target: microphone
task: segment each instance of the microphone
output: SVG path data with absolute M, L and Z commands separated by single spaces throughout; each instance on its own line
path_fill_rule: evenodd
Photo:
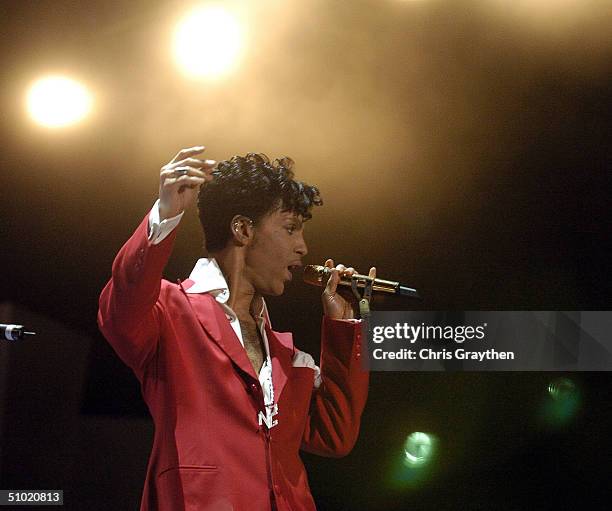
M 0 337 L 10 341 L 15 341 L 23 339 L 26 337 L 35 335 L 35 332 L 29 332 L 25 331 L 23 325 L 9 324 L 0 324 Z
M 373 279 L 366 275 L 354 274 L 352 277 L 344 276 L 340 276 L 340 285 L 347 286 L 351 286 L 353 280 L 355 280 L 358 288 L 364 288 L 366 282 L 372 281 L 372 290 L 375 292 L 381 292 L 420 299 L 421 298 L 416 289 L 402 285 L 398 282 L 394 281 L 385 280 L 377 278 Z M 306 283 L 317 286 L 324 286 L 330 274 L 330 268 L 318 265 L 306 265 L 304 269 L 303 279 Z

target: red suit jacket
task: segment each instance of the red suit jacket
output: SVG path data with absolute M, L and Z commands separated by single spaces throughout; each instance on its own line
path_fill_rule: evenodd
M 270 510 L 274 500 L 279 511 L 315 510 L 303 464 L 298 453 L 299 449 L 325 456 L 344 456 L 351 450 L 357 439 L 361 415 L 367 398 L 368 374 L 361 365 L 361 326 L 351 322 L 323 319 L 320 362 L 322 382 L 318 389 L 313 388 L 314 369 L 291 366 L 294 349 L 291 334 L 274 332 L 266 325 L 272 364 L 274 391 L 279 408 L 278 425 L 270 429 L 258 423 L 258 411 L 265 410 L 261 386 L 246 353 L 219 304 L 210 294 L 187 294 L 183 285 L 162 280 L 162 272 L 172 251 L 176 229 L 158 245 L 148 242 L 148 216 L 116 256 L 113 264 L 112 277 L 101 294 L 98 317 L 100 329 L 124 362 L 134 371 L 155 424 L 155 434 L 142 497 L 141 510 L 180 511 L 249 511 Z

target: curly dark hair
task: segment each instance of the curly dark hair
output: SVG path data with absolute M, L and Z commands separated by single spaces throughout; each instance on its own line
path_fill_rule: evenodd
M 213 173 L 214 179 L 201 186 L 198 198 L 199 218 L 205 234 L 205 249 L 210 253 L 223 249 L 231 237 L 230 224 L 235 215 L 242 215 L 251 219 L 255 226 L 261 218 L 277 210 L 290 211 L 303 217 L 304 221 L 310 219 L 312 207 L 323 203 L 317 188 L 295 180 L 292 169 L 294 162 L 288 156 L 272 161 L 263 153 L 249 153 L 245 156 L 234 156 L 227 160 L 219 162 Z

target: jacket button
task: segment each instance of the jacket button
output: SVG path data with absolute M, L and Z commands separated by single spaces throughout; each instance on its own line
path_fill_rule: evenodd
M 145 251 L 144 247 L 143 249 L 142 247 L 139 251 L 140 255 L 144 255 Z
M 357 352 L 359 353 L 356 353 L 356 357 L 359 358 L 361 357 L 361 353 Z
M 257 385 L 254 383 L 252 383 L 249 388 L 250 388 L 250 392 L 252 393 L 256 393 L 257 391 Z
M 278 494 L 280 494 L 280 486 L 277 484 L 275 484 L 274 487 L 274 491 Z

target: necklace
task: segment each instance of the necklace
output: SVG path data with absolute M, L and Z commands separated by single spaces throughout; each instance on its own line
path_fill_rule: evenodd
M 267 371 L 266 377 L 264 381 L 265 390 L 268 390 L 264 394 L 265 416 L 264 416 L 263 412 L 259 412 L 259 426 L 264 422 L 269 430 L 270 429 L 278 424 L 278 420 L 274 418 L 278 413 L 278 406 L 275 402 L 274 389 L 272 375 L 272 366 L 270 356 L 268 350 L 266 350 L 266 358 L 262 369 Z M 263 341 L 265 333 L 260 331 Z

